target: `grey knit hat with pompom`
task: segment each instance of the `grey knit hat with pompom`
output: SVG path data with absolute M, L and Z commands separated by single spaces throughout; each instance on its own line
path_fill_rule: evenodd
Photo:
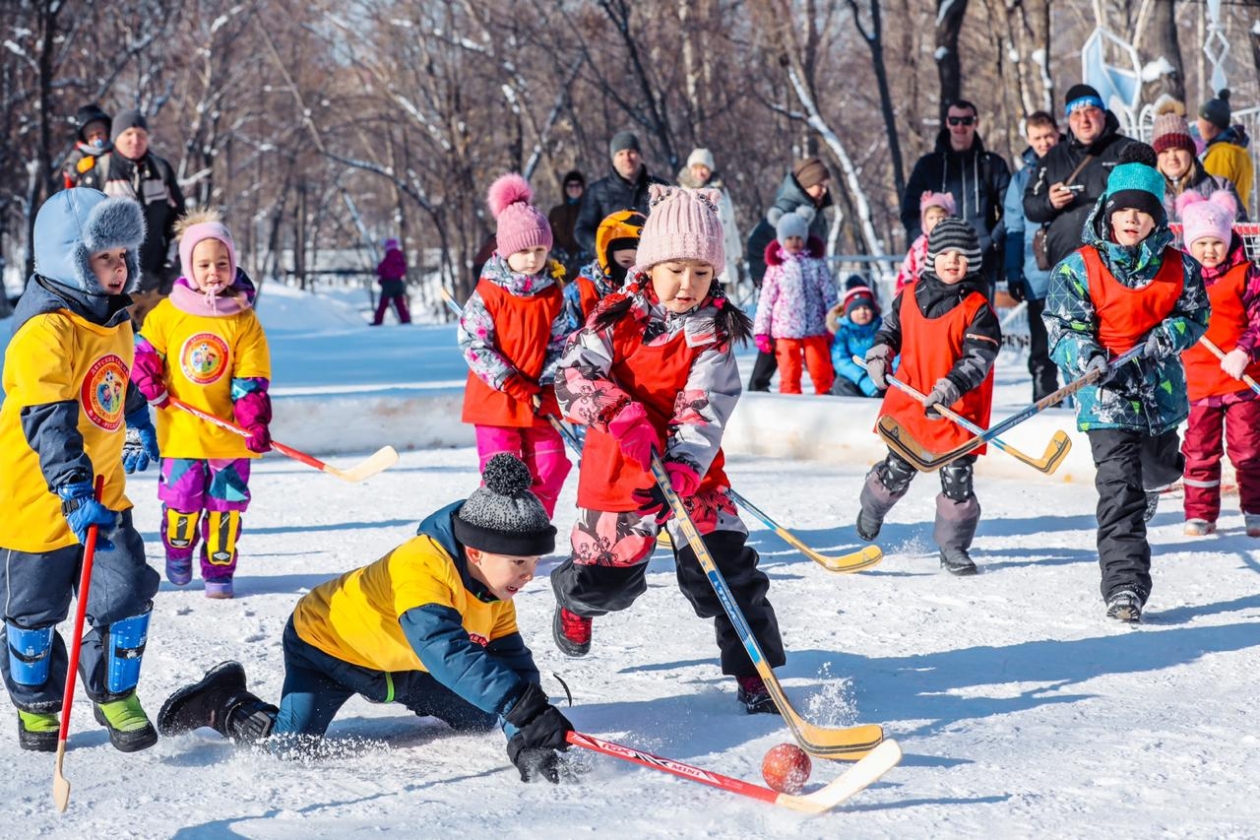
M 541 503 L 529 489 L 532 478 L 526 465 L 517 457 L 509 453 L 499 453 L 488 461 L 483 472 L 483 486 L 473 492 L 456 513 L 453 522 L 455 536 L 463 545 L 491 553 L 520 557 L 543 555 L 554 551 L 556 531 Z

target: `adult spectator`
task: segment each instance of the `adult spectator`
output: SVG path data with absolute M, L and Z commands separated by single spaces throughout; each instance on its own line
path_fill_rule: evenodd
M 808 235 L 827 242 L 829 225 L 824 210 L 832 205 L 829 187 L 831 176 L 825 164 L 817 156 L 797 161 L 778 188 L 774 202 L 749 235 L 746 254 L 748 260 L 750 276 L 756 288 L 760 289 L 766 270 L 765 253 L 768 246 L 775 241 L 777 224 L 784 214 L 796 212 L 798 207 L 809 207 L 815 212 L 809 226 Z M 768 391 L 772 377 L 778 368 L 774 353 L 759 352 L 748 386 L 748 391 Z
M 564 175 L 562 185 L 564 200 L 550 209 L 547 216 L 553 235 L 553 244 L 552 255 L 564 265 L 568 279 L 574 278 L 584 261 L 582 251 L 574 236 L 574 232 L 586 187 L 585 176 L 579 170 L 571 170 Z
M 920 199 L 924 192 L 948 192 L 954 197 L 958 216 L 971 224 L 978 234 L 983 256 L 982 271 L 992 291 L 1002 264 L 1003 235 L 1001 229 L 1004 200 L 1010 180 L 1009 166 L 1000 155 L 986 151 L 978 132 L 978 111 L 975 105 L 963 99 L 949 104 L 946 113 L 946 125 L 938 134 L 934 150 L 919 159 L 912 170 L 902 201 L 901 219 L 906 230 L 908 242 L 913 242 L 922 233 Z
M 1155 117 L 1151 144 L 1157 154 L 1158 168 L 1165 179 L 1164 207 L 1170 222 L 1180 222 L 1181 218 L 1175 202 L 1185 192 L 1194 192 L 1208 199 L 1216 191 L 1226 191 L 1235 197 L 1238 209 L 1236 221 L 1246 221 L 1247 213 L 1232 183 L 1225 178 L 1209 174 L 1196 156 L 1196 147 L 1187 122 L 1175 109 L 1179 103 L 1172 102 Z
M 1031 175 L 1040 160 L 1063 139 L 1054 117 L 1047 112 L 1038 111 L 1025 118 L 1025 136 L 1029 146 L 1021 155 L 1023 166 L 1012 176 L 1004 201 L 1005 253 L 1005 275 L 1010 295 L 1018 301 L 1026 301 L 1030 340 L 1028 368 L 1032 378 L 1034 402 L 1058 389 L 1057 366 L 1050 360 L 1046 328 L 1041 318 L 1048 290 L 1050 272 L 1037 267 L 1030 228 L 1036 228 L 1027 222 L 1023 204 L 1024 191 Z
M 641 150 L 637 136 L 632 131 L 622 131 L 615 134 L 610 142 L 609 149 L 612 165 L 612 172 L 591 184 L 583 197 L 575 228 L 575 239 L 584 253 L 595 254 L 595 232 L 605 217 L 614 212 L 629 209 L 648 215 L 648 189 L 651 184 L 667 183 L 651 175 L 642 162 Z
M 1202 156 L 1203 166 L 1209 174 L 1225 178 L 1233 184 L 1244 208 L 1249 207 L 1254 175 L 1254 166 L 1247 148 L 1250 141 L 1242 125 L 1231 125 L 1232 112 L 1229 103 L 1230 91 L 1223 88 L 1216 98 L 1201 105 L 1197 122 L 1199 133 L 1206 146 Z
M 718 214 L 722 225 L 726 266 L 718 279 L 730 288 L 740 281 L 739 256 L 742 250 L 742 240 L 739 234 L 732 201 L 722 179 L 716 170 L 715 160 L 711 150 L 704 148 L 697 148 L 690 153 L 685 166 L 678 174 L 677 182 L 680 186 L 691 189 L 707 188 L 719 191 Z
M 102 182 L 97 159 L 111 151 L 110 138 L 112 121 L 110 116 L 94 102 L 80 108 L 76 115 L 75 122 L 77 133 L 75 146 L 67 157 L 62 167 L 64 188 L 87 187 L 101 189 Z
M 1048 270 L 1083 244 L 1082 229 L 1099 197 L 1105 192 L 1107 177 L 1116 164 L 1123 149 L 1135 141 L 1120 134 L 1118 120 L 1105 106 L 1097 91 L 1086 84 L 1076 84 L 1067 91 L 1065 110 L 1069 126 L 1069 136 L 1038 161 L 1025 190 L 1023 202 L 1027 223 L 1026 236 L 1038 237 L 1039 233 L 1033 225 L 1044 228 L 1041 267 Z

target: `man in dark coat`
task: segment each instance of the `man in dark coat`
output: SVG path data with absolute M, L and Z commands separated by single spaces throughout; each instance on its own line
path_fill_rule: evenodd
M 1083 227 L 1097 200 L 1105 191 L 1108 177 L 1123 149 L 1135 141 L 1120 134 L 1118 120 L 1105 106 L 1097 91 L 1088 85 L 1078 84 L 1068 89 L 1066 109 L 1069 125 L 1067 142 L 1059 143 L 1040 159 L 1029 179 L 1023 200 L 1026 218 L 1030 224 L 1025 236 L 1034 236 L 1036 227 L 1049 224 L 1046 234 L 1046 251 L 1051 267 L 1083 245 L 1082 233 Z M 1065 183 L 1087 156 L 1093 156 L 1069 183 Z
M 649 174 L 642 162 L 640 145 L 636 135 L 628 130 L 614 134 L 609 147 L 613 171 L 590 185 L 583 197 L 574 232 L 577 243 L 585 253 L 595 254 L 595 234 L 600 223 L 611 213 L 622 210 L 635 210 L 647 216 L 648 210 L 648 187 L 652 184 L 665 184 L 666 182 Z
M 567 276 L 571 279 L 576 276 L 578 270 L 583 263 L 581 249 L 573 235 L 586 186 L 584 174 L 577 170 L 572 170 L 565 174 L 562 182 L 563 202 L 552 207 L 548 213 L 548 219 L 553 235 L 553 257 L 557 259 L 565 266 Z

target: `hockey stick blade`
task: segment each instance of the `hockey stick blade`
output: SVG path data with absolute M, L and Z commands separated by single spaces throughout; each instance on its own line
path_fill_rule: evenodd
M 984 443 L 978 436 L 971 439 L 955 449 L 942 453 L 934 453 L 921 447 L 900 425 L 895 419 L 888 415 L 882 415 L 877 422 L 876 429 L 880 437 L 891 449 L 921 472 L 931 473 L 980 447 Z
M 391 446 L 387 445 L 378 450 L 366 459 L 352 467 L 348 469 L 341 469 L 325 463 L 320 470 L 349 483 L 359 483 L 380 473 L 397 463 L 399 459 L 399 453 Z
M 739 506 L 745 508 L 782 539 L 810 559 L 829 571 L 840 573 L 854 573 L 877 565 L 883 560 L 883 552 L 878 546 L 870 545 L 840 556 L 829 556 L 813 550 L 793 534 L 776 522 L 732 488 L 728 488 L 727 494 Z
M 838 778 L 813 793 L 801 795 L 781 793 L 731 777 L 578 732 L 569 732 L 567 741 L 573 745 L 743 796 L 760 800 L 806 814 L 820 814 L 834 809 L 879 779 L 900 762 L 902 754 L 898 744 L 890 739 L 882 743 Z

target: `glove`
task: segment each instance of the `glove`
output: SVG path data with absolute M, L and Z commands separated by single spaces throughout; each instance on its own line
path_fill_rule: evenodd
M 774 352 L 774 341 L 769 335 L 763 334 L 754 335 L 754 342 L 759 351 L 763 353 L 770 354 Z
M 888 388 L 886 377 L 892 357 L 892 348 L 885 344 L 876 344 L 867 351 L 864 358 L 867 372 L 878 390 L 882 391 Z
M 930 419 L 942 419 L 942 415 L 934 409 L 938 406 L 948 408 L 960 399 L 961 393 L 957 385 L 947 377 L 941 377 L 935 384 L 924 401 L 925 414 Z
M 67 483 L 57 488 L 57 492 L 62 501 L 62 511 L 72 532 L 80 543 L 86 545 L 89 528 L 95 525 L 107 532 L 113 530 L 117 523 L 117 514 L 104 507 L 94 496 L 92 480 Z M 111 550 L 114 546 L 102 533 L 98 533 L 97 547 L 103 550 Z
M 1176 350 L 1169 341 L 1166 332 L 1157 327 L 1150 332 L 1145 341 L 1143 352 L 1143 357 L 1155 360 L 1161 359 L 1175 354 Z
M 672 517 L 673 513 L 663 489 L 654 481 L 650 488 L 633 490 L 632 497 L 639 505 L 638 512 L 646 517 L 653 517 L 658 527 L 663 525 Z M 671 487 L 680 498 L 687 498 L 694 495 L 700 484 L 700 477 L 695 470 L 683 463 L 671 461 L 665 464 L 665 470 L 670 480 Z
M 246 448 L 252 452 L 261 454 L 271 450 L 271 442 L 269 424 L 272 418 L 270 397 L 267 391 L 261 388 L 257 388 L 242 395 L 235 401 L 233 411 L 236 422 L 244 428 L 249 434 L 245 441 Z
M 1089 359 L 1084 369 L 1084 376 L 1090 378 L 1095 385 L 1102 386 L 1109 382 L 1115 375 L 1116 371 L 1112 370 L 1107 358 L 1104 354 L 1095 354 Z
M 156 431 L 145 407 L 127 416 L 126 436 L 122 451 L 122 460 L 125 473 L 130 474 L 147 470 L 151 459 L 155 461 L 160 457 Z
M 517 374 L 511 374 L 504 382 L 501 390 L 516 400 L 532 406 L 533 397 L 542 391 L 539 385 Z
M 1008 280 L 1008 293 L 1012 299 L 1019 303 L 1025 302 L 1027 290 L 1024 279 L 1022 278 L 1012 278 Z
M 506 720 L 519 730 L 508 740 L 507 751 L 509 758 L 521 774 L 521 782 L 531 782 L 541 777 L 554 784 L 559 782 L 560 759 L 556 751 L 566 751 L 569 746 L 565 736 L 575 728 L 560 711 L 550 703 L 540 686 L 531 683 L 506 715 Z
M 629 402 L 608 424 L 608 431 L 615 437 L 625 458 L 639 465 L 646 471 L 650 471 L 652 456 L 658 444 L 658 435 L 648 420 L 646 411 L 641 403 Z
M 1236 348 L 1224 356 L 1220 363 L 1220 368 L 1235 380 L 1241 380 L 1250 362 L 1250 354 L 1241 348 Z
M 160 357 L 154 352 L 146 352 L 137 348 L 131 373 L 132 380 L 151 405 L 157 408 L 166 408 L 169 404 L 169 396 L 164 379 L 164 366 Z

